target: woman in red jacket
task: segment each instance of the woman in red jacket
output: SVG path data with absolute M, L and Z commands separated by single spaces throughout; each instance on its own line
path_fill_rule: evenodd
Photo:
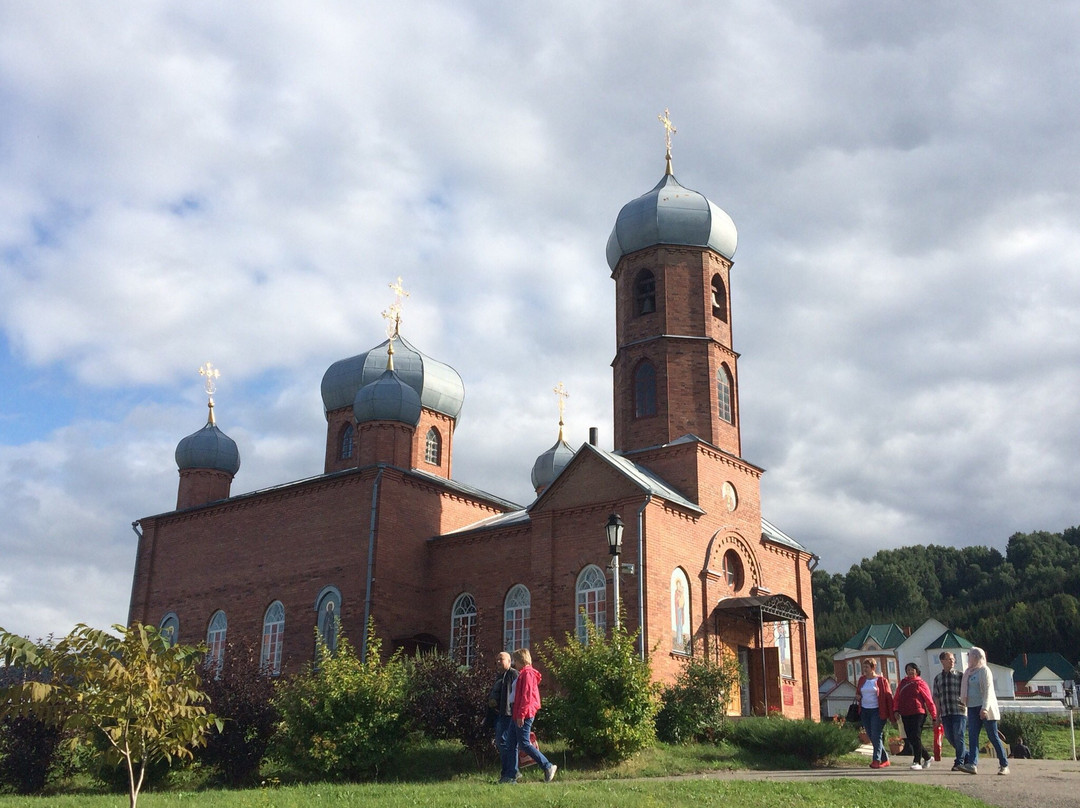
M 888 680 L 876 673 L 876 659 L 868 658 L 862 661 L 862 674 L 856 686 L 856 696 L 860 709 L 860 718 L 862 726 L 871 740 L 873 748 L 873 758 L 870 766 L 874 769 L 891 766 L 884 744 L 884 731 L 886 722 L 893 717 L 893 709 L 891 689 Z
M 921 736 L 927 713 L 936 721 L 937 711 L 930 688 L 921 677 L 921 672 L 916 663 L 912 662 L 905 666 L 906 677 L 899 683 L 894 700 L 896 713 L 902 720 L 908 744 L 914 758 L 911 770 L 929 769 L 933 757 L 924 749 Z
M 525 751 L 544 771 L 544 782 L 552 782 L 558 767 L 547 759 L 531 742 L 531 730 L 534 719 L 541 706 L 539 691 L 539 684 L 542 678 L 540 673 L 531 664 L 531 655 L 528 649 L 522 648 L 513 652 L 512 658 L 513 666 L 518 672 L 514 693 L 512 716 L 518 735 L 517 743 L 519 749 Z

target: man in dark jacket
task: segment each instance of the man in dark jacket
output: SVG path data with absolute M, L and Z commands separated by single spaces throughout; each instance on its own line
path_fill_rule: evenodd
M 518 769 L 517 736 L 512 720 L 513 694 L 519 672 L 512 667 L 510 654 L 501 651 L 496 660 L 497 676 L 490 693 L 488 703 L 489 710 L 494 712 L 495 745 L 499 752 L 501 763 L 501 774 L 499 782 L 503 784 L 517 783 Z

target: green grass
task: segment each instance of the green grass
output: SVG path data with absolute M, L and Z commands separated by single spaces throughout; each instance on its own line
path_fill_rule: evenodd
M 868 782 L 843 778 L 816 782 L 781 782 L 721 781 L 700 779 L 571 782 L 501 786 L 464 782 L 440 784 L 307 785 L 234 791 L 147 793 L 138 802 L 144 808 L 162 808 L 193 805 L 227 808 L 305 808 L 309 806 L 356 806 L 360 808 L 410 808 L 433 805 L 448 808 L 502 808 L 511 803 L 516 808 L 610 808 L 669 808 L 683 805 L 750 808 L 871 808 L 937 808 L 946 803 L 952 808 L 986 808 L 986 804 L 937 787 L 884 781 Z M 0 797 L 1 808 L 113 808 L 127 801 L 122 795 L 89 795 L 40 798 Z

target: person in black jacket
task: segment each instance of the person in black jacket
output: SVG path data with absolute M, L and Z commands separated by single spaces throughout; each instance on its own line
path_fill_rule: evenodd
M 510 653 L 502 652 L 497 656 L 496 663 L 497 675 L 489 695 L 488 704 L 489 716 L 493 716 L 494 736 L 495 745 L 500 755 L 501 765 L 500 784 L 512 784 L 517 782 L 518 768 L 517 736 L 512 719 L 512 712 L 514 693 L 518 672 L 511 665 Z

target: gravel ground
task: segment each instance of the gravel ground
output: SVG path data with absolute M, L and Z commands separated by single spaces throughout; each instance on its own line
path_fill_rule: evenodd
M 899 764 L 895 763 L 886 770 L 873 770 L 867 766 L 855 768 L 836 768 L 802 771 L 739 771 L 706 775 L 718 779 L 760 779 L 774 781 L 798 780 L 809 781 L 838 778 L 885 779 L 947 787 L 1000 808 L 1080 808 L 1080 763 L 1071 761 L 1010 760 L 1010 775 L 997 776 L 997 762 L 991 757 L 983 759 L 978 776 L 951 771 L 951 758 L 934 763 L 929 770 L 913 771 L 909 769 L 910 757 Z

